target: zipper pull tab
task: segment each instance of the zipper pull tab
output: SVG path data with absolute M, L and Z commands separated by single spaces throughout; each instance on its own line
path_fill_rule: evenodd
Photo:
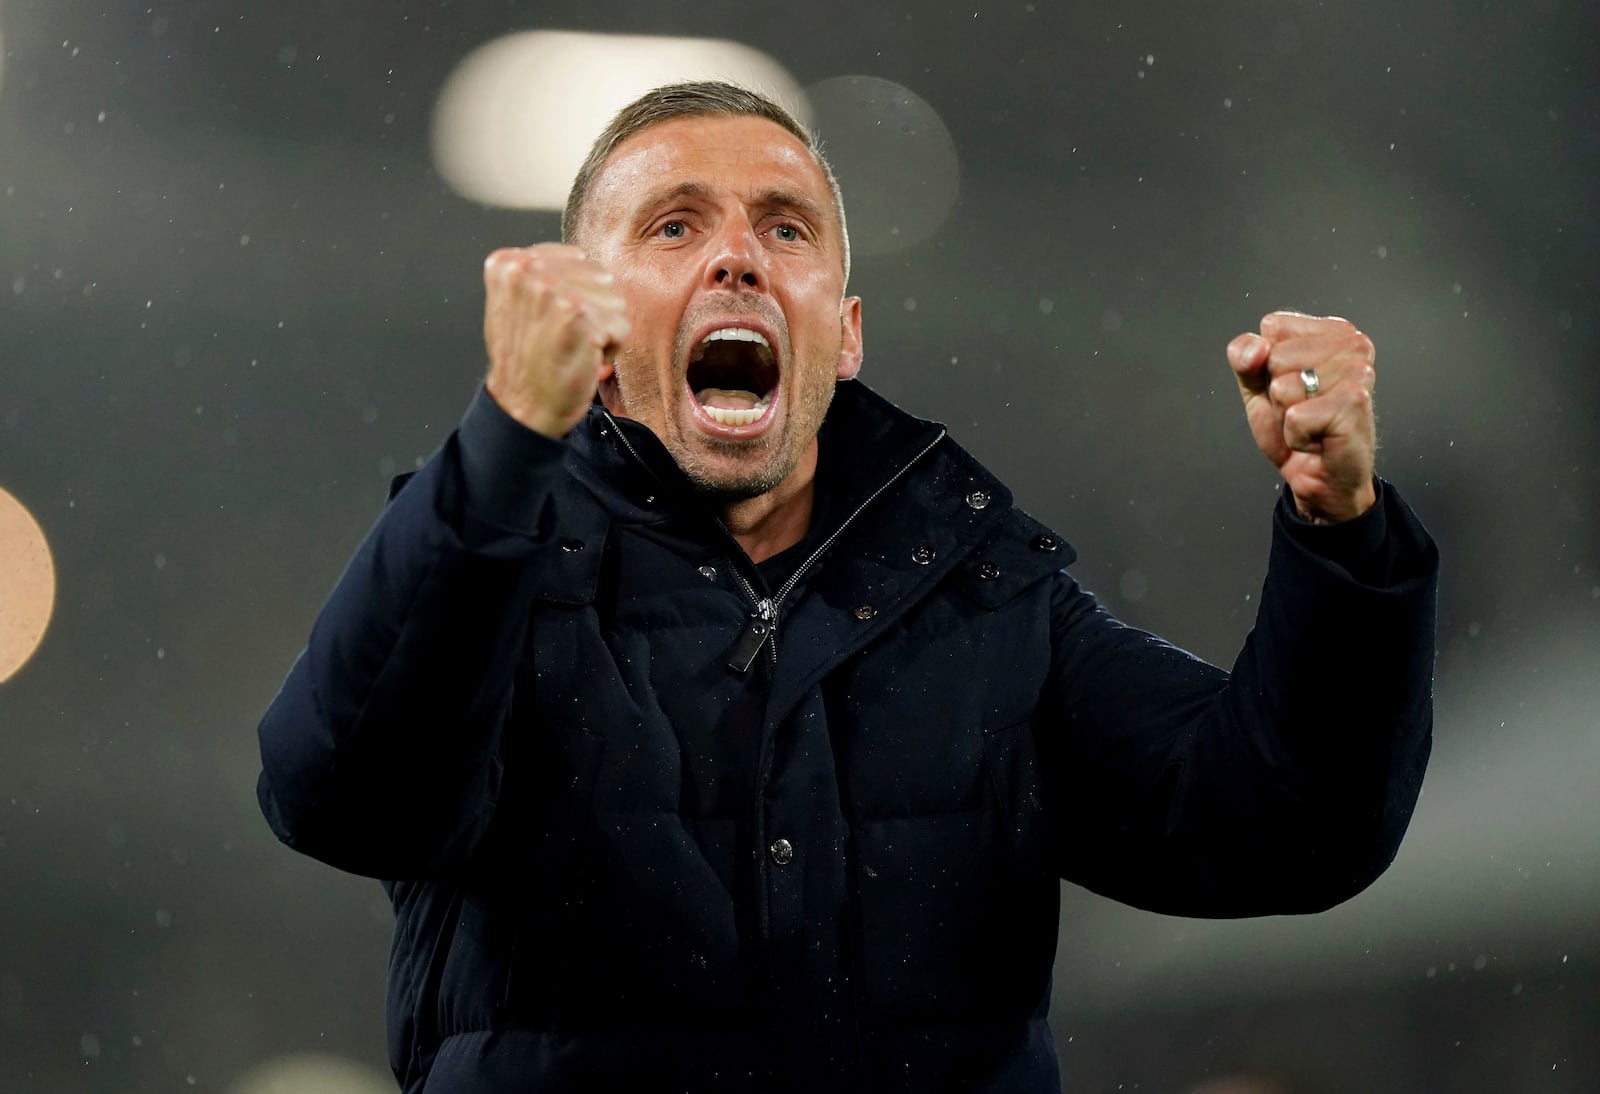
M 742 674 L 748 672 L 756 657 L 776 629 L 776 611 L 770 599 L 763 599 L 757 602 L 755 609 L 742 631 L 728 662 L 729 666 Z

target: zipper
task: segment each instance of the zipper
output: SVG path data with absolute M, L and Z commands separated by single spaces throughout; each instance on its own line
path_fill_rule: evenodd
M 873 502 L 894 485 L 930 452 L 945 436 L 947 431 L 941 428 L 936 436 L 911 459 L 904 464 L 855 508 L 835 530 L 800 565 L 770 598 L 760 598 L 736 567 L 731 570 L 754 604 L 754 610 L 742 633 L 729 662 L 730 667 L 741 673 L 747 672 L 762 647 L 766 645 L 772 665 L 776 666 L 778 618 L 783 602 L 804 577 L 809 569 L 818 561 Z
M 927 445 L 897 470 L 855 508 L 845 519 L 797 568 L 771 597 L 761 597 L 739 568 L 729 560 L 729 570 L 752 604 L 751 613 L 740 634 L 728 663 L 730 667 L 742 674 L 747 673 L 764 646 L 767 650 L 771 664 L 776 665 L 779 615 L 783 602 L 811 568 L 870 506 L 901 479 L 945 438 L 947 430 L 942 427 Z M 608 412 L 602 409 L 602 413 L 632 459 L 654 477 L 659 478 L 639 454 Z M 720 519 L 715 522 L 736 548 L 737 542 Z

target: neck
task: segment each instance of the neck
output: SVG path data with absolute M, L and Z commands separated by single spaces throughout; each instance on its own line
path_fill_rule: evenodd
M 817 443 L 814 438 L 810 447 L 794 469 L 778 486 L 764 494 L 730 503 L 723 508 L 721 515 L 724 524 L 752 561 L 759 563 L 780 553 L 803 539 L 809 529 L 814 500 L 814 484 L 817 462 Z

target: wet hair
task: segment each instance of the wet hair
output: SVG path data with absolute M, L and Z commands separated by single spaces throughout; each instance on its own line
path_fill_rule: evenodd
M 680 118 L 749 116 L 770 120 L 797 138 L 806 148 L 822 172 L 830 191 L 841 235 L 845 282 L 850 272 L 850 252 L 841 189 L 816 137 L 788 111 L 766 95 L 731 83 L 719 81 L 681 82 L 653 89 L 621 109 L 594 142 L 571 187 L 562 216 L 562 240 L 571 244 L 575 239 L 594 180 L 609 158 L 626 139 L 652 126 Z

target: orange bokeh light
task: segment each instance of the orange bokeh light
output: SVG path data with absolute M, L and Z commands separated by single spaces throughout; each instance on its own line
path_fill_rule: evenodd
M 20 501 L 0 488 L 0 683 L 8 680 L 31 658 L 41 643 L 52 615 L 56 589 L 55 569 L 47 539 L 39 523 Z

